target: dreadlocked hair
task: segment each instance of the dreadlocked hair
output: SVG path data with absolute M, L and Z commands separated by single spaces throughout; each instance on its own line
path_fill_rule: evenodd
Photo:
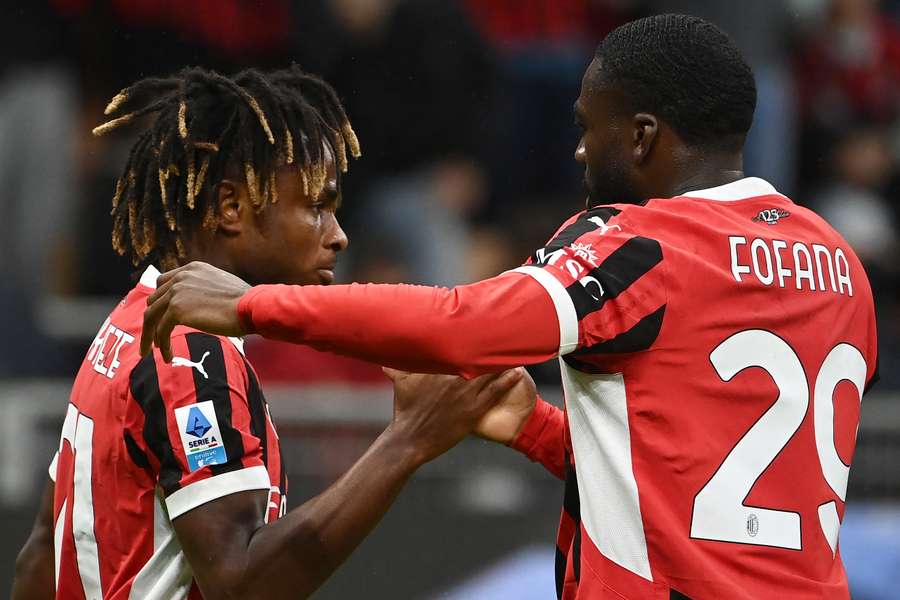
M 198 224 L 208 229 L 215 229 L 216 211 L 213 187 L 229 173 L 238 173 L 245 178 L 252 206 L 257 212 L 278 201 L 274 177 L 279 166 L 295 165 L 305 194 L 317 196 L 327 183 L 326 144 L 342 174 L 348 170 L 348 153 L 355 158 L 360 157 L 360 145 L 337 94 L 327 83 L 295 66 L 266 74 L 250 68 L 230 78 L 202 68 L 187 68 L 169 77 L 142 79 L 114 96 L 103 113 L 113 118 L 92 130 L 95 135 L 103 135 L 147 115 L 156 115 L 150 127 L 142 132 L 132 147 L 123 172 L 116 185 L 112 203 L 113 228 L 112 246 L 119 255 L 129 254 L 134 264 L 157 263 L 165 269 L 174 268 L 185 255 L 184 234 Z

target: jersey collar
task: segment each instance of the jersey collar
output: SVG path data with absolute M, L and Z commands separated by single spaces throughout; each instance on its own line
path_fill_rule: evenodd
M 154 265 L 149 265 L 140 277 L 139 284 L 148 288 L 153 289 L 157 289 L 157 279 L 161 273 Z M 237 337 L 228 337 L 227 339 L 237 348 L 241 355 L 245 355 L 244 348 L 244 342 L 243 338 Z
M 157 285 L 157 279 L 161 273 L 155 266 L 151 265 L 146 268 L 139 280 L 139 284 L 152 289 L 156 289 Z
M 720 186 L 687 192 L 680 195 L 682 197 L 688 197 L 719 201 L 733 201 L 756 197 L 772 195 L 782 195 L 768 182 L 763 179 L 755 177 L 748 177 Z

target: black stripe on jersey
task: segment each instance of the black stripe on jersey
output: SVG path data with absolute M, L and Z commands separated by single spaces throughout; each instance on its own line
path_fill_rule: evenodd
M 649 271 L 663 260 L 661 247 L 658 241 L 645 237 L 637 236 L 629 239 L 610 255 L 599 265 L 585 275 L 597 280 L 602 288 L 602 293 L 592 281 L 586 285 L 577 281 L 570 285 L 567 290 L 575 306 L 579 321 L 590 313 L 600 310 L 607 301 L 616 298 Z
M 880 380 L 880 363 L 879 356 L 876 356 L 875 367 L 872 377 L 869 380 L 865 385 L 863 395 L 867 394 L 872 387 Z
M 691 600 L 689 597 L 674 589 L 670 589 L 670 593 L 669 600 Z
M 576 470 L 572 467 L 568 453 L 566 451 L 565 466 L 565 476 L 566 474 L 563 507 L 572 520 L 575 529 L 572 544 L 572 562 L 575 580 L 580 582 L 581 537 L 580 499 L 577 480 Z
M 248 383 L 247 396 L 251 420 L 250 425 L 250 432 L 260 440 L 263 464 L 268 468 L 268 445 L 266 416 L 264 399 L 257 379 L 251 367 L 245 359 L 244 363 L 248 378 Z
M 221 340 L 215 336 L 203 333 L 190 333 L 185 336 L 191 361 L 203 364 L 207 377 L 198 369 L 191 369 L 195 386 L 195 396 L 197 402 L 212 400 L 227 458 L 227 463 L 209 466 L 213 475 L 241 469 L 244 450 L 240 432 L 232 425 L 232 400 L 227 377 L 224 353 Z
M 565 581 L 565 577 L 567 562 L 567 557 L 565 553 L 557 547 L 556 549 L 555 562 L 555 580 L 558 600 L 562 599 L 563 590 Z
M 580 581 L 581 520 L 580 513 L 580 500 L 577 482 L 577 474 L 571 463 L 569 452 L 565 452 L 565 487 L 563 503 L 563 509 L 573 522 L 574 530 L 574 536 L 571 542 L 571 557 L 576 581 Z M 557 596 L 562 599 L 568 557 L 557 548 L 556 563 L 556 572 Z
M 124 431 L 124 442 L 128 453 L 133 462 L 140 468 L 149 471 L 151 467 L 148 459 L 146 455 L 137 444 L 128 431 Z
M 613 338 L 589 347 L 579 349 L 566 356 L 573 358 L 601 354 L 618 354 L 642 351 L 650 348 L 659 335 L 663 321 L 666 307 L 664 303 L 660 308 L 643 318 L 630 329 Z M 575 363 L 572 368 L 579 368 Z
M 167 417 L 165 406 L 160 390 L 154 353 L 150 353 L 139 361 L 130 374 L 130 389 L 132 396 L 142 409 L 145 418 L 143 432 L 145 442 L 160 463 L 159 474 L 159 483 L 167 496 L 179 489 L 182 469 L 175 455 L 168 432 Z
M 545 258 L 551 253 L 568 246 L 574 242 L 583 235 L 600 227 L 600 225 L 590 220 L 595 217 L 599 217 L 604 223 L 621 212 L 619 209 L 604 206 L 591 209 L 583 213 L 571 224 L 556 235 L 543 249 Z M 532 257 L 534 264 L 543 264 L 536 252 Z

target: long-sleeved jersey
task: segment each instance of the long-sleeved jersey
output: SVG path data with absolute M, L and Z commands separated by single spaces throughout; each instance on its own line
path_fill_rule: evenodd
M 599 206 L 574 216 L 521 269 L 453 290 L 410 286 L 358 285 L 321 288 L 262 286 L 250 290 L 240 302 L 239 313 L 248 330 L 407 369 L 470 375 L 560 357 L 565 397 L 565 420 L 541 403 L 519 445 L 567 481 L 559 539 L 558 590 L 561 598 L 848 598 L 847 580 L 840 557 L 838 538 L 862 395 L 876 375 L 876 335 L 872 295 L 864 269 L 848 244 L 818 216 L 783 196 L 762 179 L 746 178 L 727 185 L 636 205 Z

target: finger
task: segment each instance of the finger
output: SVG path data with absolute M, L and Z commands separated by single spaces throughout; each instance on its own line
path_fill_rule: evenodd
M 154 301 L 144 312 L 143 325 L 140 346 L 140 350 L 141 356 L 146 356 L 152 349 L 156 329 L 160 319 L 166 311 L 168 304 L 169 296 L 163 296 Z
M 148 296 L 147 301 L 148 306 L 156 301 L 163 296 L 167 294 L 174 283 L 174 279 L 169 279 L 159 286 Z
M 161 318 L 155 330 L 154 337 L 154 341 L 159 349 L 165 362 L 169 363 L 172 359 L 171 342 L 171 334 L 174 328 L 178 323 L 176 318 L 172 311 L 167 310 Z
M 188 269 L 191 265 L 189 264 L 180 266 L 165 272 L 159 275 L 157 279 L 157 288 L 161 288 L 165 284 L 169 282 L 173 277 L 179 273 Z
M 468 381 L 463 380 L 465 385 L 473 386 L 477 389 L 479 393 L 494 381 L 502 376 L 506 372 L 498 372 L 494 373 L 490 373 L 482 375 Z
M 480 395 L 490 397 L 496 397 L 504 394 L 512 389 L 524 377 L 523 368 L 515 368 L 504 372 L 497 377 L 485 386 L 480 393 Z

